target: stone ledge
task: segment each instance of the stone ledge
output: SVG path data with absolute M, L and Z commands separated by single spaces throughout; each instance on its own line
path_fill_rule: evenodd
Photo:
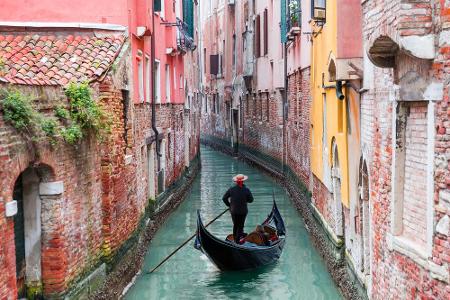
M 399 253 L 408 257 L 416 263 L 426 270 L 430 272 L 430 276 L 435 279 L 448 283 L 450 283 L 450 278 L 447 266 L 440 266 L 429 260 L 425 249 L 420 249 L 417 244 L 402 236 L 394 236 L 388 233 L 387 238 L 388 250 L 399 252 Z
M 59 195 L 63 193 L 64 191 L 64 185 L 63 181 L 58 181 L 54 182 L 44 182 L 39 184 L 39 194 L 45 196 Z
M 400 48 L 409 53 L 415 57 L 422 59 L 426 59 L 430 60 L 435 58 L 435 45 L 434 47 L 435 39 L 434 34 L 428 34 L 430 35 L 421 36 L 413 35 L 400 38 Z
M 313 203 L 309 203 L 313 211 L 313 214 L 320 223 L 324 229 L 330 239 L 337 248 L 341 248 L 344 244 L 344 243 L 343 239 L 337 236 L 333 231 L 333 230 L 327 222 L 323 216 L 317 208 Z

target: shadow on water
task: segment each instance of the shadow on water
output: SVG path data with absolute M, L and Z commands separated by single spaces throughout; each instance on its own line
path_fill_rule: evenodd
M 211 279 L 206 285 L 211 288 L 224 290 L 223 292 L 227 293 L 233 290 L 233 289 L 241 291 L 250 286 L 261 284 L 269 277 L 271 272 L 275 267 L 276 263 L 270 265 L 261 267 L 257 269 L 253 270 L 243 271 L 226 271 L 228 272 L 218 271 L 217 276 Z
M 217 271 L 214 276 L 210 277 L 208 281 L 205 284 L 205 288 L 211 291 L 212 294 L 219 297 L 224 296 L 229 299 L 255 299 L 256 296 L 262 297 L 270 286 L 271 277 L 272 272 L 276 267 L 276 263 L 266 266 L 264 266 L 254 270 L 242 271 L 229 271 L 225 272 L 221 271 Z

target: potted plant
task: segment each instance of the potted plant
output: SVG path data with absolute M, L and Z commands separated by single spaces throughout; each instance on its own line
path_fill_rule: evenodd
M 291 0 L 289 3 L 289 9 L 290 17 L 289 15 L 291 26 L 292 27 L 299 27 L 299 5 L 298 0 Z

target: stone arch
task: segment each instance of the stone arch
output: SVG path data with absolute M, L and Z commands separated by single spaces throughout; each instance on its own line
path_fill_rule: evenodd
M 335 139 L 333 136 L 331 149 L 332 149 L 331 153 L 332 157 L 332 176 L 333 198 L 333 202 L 335 226 L 335 232 L 338 237 L 344 237 L 344 222 L 343 207 L 341 195 L 341 176 L 339 158 L 339 153 L 337 144 Z
M 19 298 L 27 295 L 38 296 L 43 294 L 42 286 L 45 284 L 43 274 L 48 272 L 61 262 L 54 260 L 55 264 L 41 264 L 41 261 L 46 257 L 43 250 L 45 243 L 44 236 L 50 236 L 57 221 L 45 213 L 48 197 L 55 199 L 55 197 L 61 198 L 63 191 L 63 183 L 54 181 L 56 176 L 53 168 L 49 165 L 42 163 L 30 164 L 16 176 L 10 196 L 12 200 L 16 201 L 18 213 L 13 217 L 14 231 L 14 245 L 16 260 L 16 284 Z
M 369 46 L 367 50 L 368 57 L 372 62 L 376 66 L 384 68 L 391 68 L 395 67 L 395 60 L 397 55 L 400 48 L 397 42 L 388 35 L 386 34 L 379 34 L 371 38 L 369 42 Z

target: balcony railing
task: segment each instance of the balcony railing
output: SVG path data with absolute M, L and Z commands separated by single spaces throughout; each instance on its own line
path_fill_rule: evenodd
M 195 47 L 194 39 L 189 35 L 188 26 L 187 24 L 178 18 L 176 19 L 177 31 L 177 46 L 180 51 L 185 52 L 186 52 L 190 50 L 195 50 L 196 46 Z

